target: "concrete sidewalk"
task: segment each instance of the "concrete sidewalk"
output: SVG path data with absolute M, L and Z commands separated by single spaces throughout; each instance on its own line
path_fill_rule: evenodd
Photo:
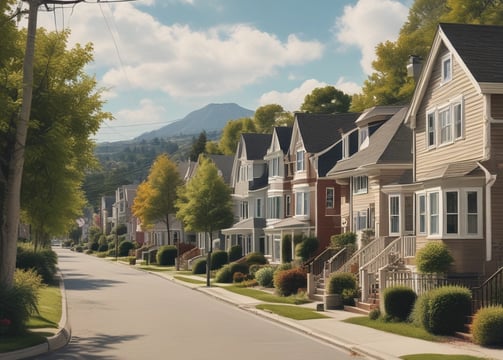
M 230 292 L 221 287 L 209 287 L 176 280 L 168 273 L 155 273 L 171 280 L 236 306 L 240 308 L 297 330 L 304 333 L 342 348 L 362 354 L 374 359 L 397 359 L 401 356 L 406 355 L 430 353 L 431 354 L 468 355 L 490 359 L 503 359 L 503 350 L 486 348 L 474 344 L 466 341 L 453 339 L 451 342 L 445 343 L 432 342 L 406 337 L 343 322 L 346 318 L 361 315 L 341 310 L 329 310 L 322 312 L 330 318 L 326 319 L 306 320 L 297 321 L 264 311 L 256 309 L 255 305 L 262 303 L 255 299 Z M 316 310 L 316 303 L 302 305 Z

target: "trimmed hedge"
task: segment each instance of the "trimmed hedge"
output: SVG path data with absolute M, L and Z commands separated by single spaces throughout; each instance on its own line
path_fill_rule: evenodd
M 415 303 L 417 296 L 411 288 L 403 286 L 393 286 L 385 289 L 382 294 L 383 300 L 383 306 L 384 314 L 398 320 L 403 321 L 407 320 L 411 313 Z
M 477 344 L 484 346 L 503 346 L 503 307 L 500 305 L 480 309 L 475 315 L 472 324 L 472 329 L 473 341 Z
M 118 254 L 120 257 L 129 256 L 129 251 L 135 248 L 134 244 L 130 241 L 125 240 L 121 242 L 120 241 L 118 248 Z
M 206 272 L 206 267 L 207 263 L 206 259 L 202 258 L 200 259 L 195 261 L 192 266 L 192 273 L 195 274 L 205 274 Z
M 417 251 L 416 258 L 416 262 L 418 269 L 421 273 L 446 273 L 449 269 L 454 260 L 449 251 L 447 247 L 443 242 L 439 241 L 433 241 L 427 243 L 424 247 Z
M 156 261 L 158 265 L 165 266 L 174 266 L 175 264 L 175 260 L 177 256 L 177 247 L 173 245 L 164 245 L 166 246 L 161 246 L 158 250 L 156 256 Z
M 268 262 L 264 255 L 265 254 L 263 254 L 259 252 L 254 252 L 246 255 L 246 262 L 249 266 L 252 265 L 256 264 L 263 265 L 267 264 Z
M 248 266 L 246 263 L 242 263 L 232 262 L 234 263 L 227 264 L 218 270 L 215 276 L 215 281 L 219 283 L 232 283 L 233 281 L 234 274 L 239 272 L 245 275 L 249 274 L 248 273 Z
M 463 329 L 466 316 L 470 315 L 471 311 L 471 292 L 466 288 L 458 286 L 444 286 L 430 291 L 420 296 L 414 307 L 413 314 L 413 318 L 414 322 L 423 326 L 430 333 L 441 335 L 451 335 Z
M 255 274 L 255 278 L 260 286 L 265 287 L 273 287 L 273 283 L 274 273 L 275 272 L 274 268 L 270 267 L 261 267 Z
M 24 270 L 35 269 L 37 273 L 41 276 L 44 283 L 48 284 L 53 283 L 55 274 L 56 274 L 57 257 L 56 253 L 50 249 L 43 249 L 36 252 L 31 248 L 23 246 L 18 246 L 17 251 L 16 264 L 16 268 L 22 269 Z
M 307 285 L 307 275 L 305 271 L 300 268 L 289 269 L 291 270 L 275 271 L 273 281 L 276 289 L 278 293 L 282 296 L 288 296 L 292 295 L 297 294 L 300 289 L 306 289 Z
M 238 260 L 242 258 L 242 247 L 239 245 L 235 245 L 231 247 L 229 251 L 228 260 L 229 262 L 233 262 Z
M 355 276 L 351 273 L 343 272 L 336 272 L 331 274 L 328 280 L 327 289 L 327 294 L 341 294 L 342 296 L 344 290 L 347 289 L 351 290 L 356 288 L 357 285 Z
M 228 263 L 228 253 L 222 250 L 218 250 L 211 253 L 211 269 L 213 270 L 217 270 L 221 268 L 223 266 Z

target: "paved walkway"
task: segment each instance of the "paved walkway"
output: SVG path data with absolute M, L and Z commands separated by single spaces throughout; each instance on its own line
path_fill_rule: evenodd
M 343 321 L 349 317 L 362 315 L 340 310 L 328 310 L 323 312 L 329 319 L 306 320 L 298 321 L 276 315 L 266 311 L 258 310 L 255 306 L 261 302 L 255 299 L 230 292 L 221 287 L 210 287 L 177 280 L 169 272 L 152 272 L 152 273 L 209 295 L 245 310 L 292 328 L 342 348 L 362 354 L 372 359 L 392 360 L 404 355 L 429 353 L 433 354 L 470 355 L 490 359 L 503 359 L 503 350 L 480 347 L 467 341 L 457 340 L 447 343 L 440 343 L 425 341 L 384 332 L 361 326 L 350 324 Z M 63 316 L 57 334 L 48 340 L 47 344 L 43 344 L 37 347 L 26 349 L 16 352 L 0 354 L 0 360 L 27 358 L 25 357 L 33 356 L 65 346 L 70 339 L 71 330 L 66 315 L 66 299 L 63 299 Z M 316 303 L 301 305 L 316 309 Z M 200 280 L 202 278 L 188 275 L 183 277 L 190 277 Z

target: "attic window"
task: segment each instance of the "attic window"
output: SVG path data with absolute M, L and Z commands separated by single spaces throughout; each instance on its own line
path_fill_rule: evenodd
M 442 58 L 442 83 L 444 83 L 449 82 L 452 78 L 452 59 L 451 54 L 448 54 L 443 57 Z

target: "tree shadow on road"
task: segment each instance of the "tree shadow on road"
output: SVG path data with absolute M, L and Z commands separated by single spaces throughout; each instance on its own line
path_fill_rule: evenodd
M 85 277 L 75 277 L 74 278 L 75 274 L 66 274 L 64 280 L 65 290 L 97 290 L 101 288 L 109 287 L 120 284 L 125 284 L 121 281 L 112 280 L 108 279 L 96 279 Z M 76 274 L 79 275 L 84 275 L 82 274 Z

